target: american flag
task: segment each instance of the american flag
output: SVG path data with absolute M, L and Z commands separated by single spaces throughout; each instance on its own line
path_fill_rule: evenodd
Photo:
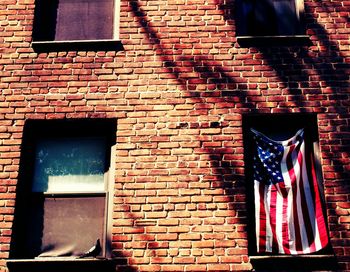
M 255 202 L 256 244 L 258 253 L 293 254 L 304 254 L 316 252 L 327 246 L 328 238 L 315 169 L 313 154 L 305 154 L 304 129 L 300 129 L 292 138 L 284 141 L 276 141 L 251 128 L 254 139 L 254 196 Z

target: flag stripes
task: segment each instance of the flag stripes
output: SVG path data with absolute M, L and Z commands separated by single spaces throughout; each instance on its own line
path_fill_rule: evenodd
M 312 253 L 320 250 L 328 245 L 328 237 L 321 202 L 320 192 L 319 192 L 312 152 L 305 153 L 304 129 L 299 130 L 292 138 L 285 141 L 274 141 L 258 131 L 251 129 L 254 137 L 255 146 L 254 163 L 254 184 L 256 235 L 257 253 L 300 254 Z

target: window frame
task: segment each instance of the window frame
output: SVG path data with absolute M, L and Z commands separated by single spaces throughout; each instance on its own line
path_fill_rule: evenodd
M 120 7 L 121 3 L 120 0 L 113 0 L 114 9 L 112 13 L 113 18 L 112 33 L 112 37 L 109 39 L 95 39 L 79 40 L 75 39 L 69 40 L 36 40 L 34 35 L 37 22 L 38 10 L 38 1 L 44 1 L 42 0 L 35 0 L 34 15 L 33 25 L 32 40 L 32 46 L 35 52 L 42 53 L 40 52 L 61 51 L 84 51 L 88 50 L 105 51 L 112 51 L 110 50 L 118 51 L 123 49 L 123 48 L 120 42 Z
M 116 141 L 115 136 L 115 119 L 95 119 L 87 120 L 74 119 L 70 120 L 30 120 L 26 122 L 23 135 L 19 180 L 17 187 L 16 204 L 13 230 L 10 252 L 10 259 L 21 261 L 30 261 L 45 262 L 49 260 L 54 261 L 77 261 L 77 256 L 57 257 L 41 257 L 29 258 L 25 256 L 25 250 L 20 247 L 24 245 L 25 234 L 22 232 L 29 227 L 22 227 L 21 224 L 26 217 L 22 215 L 26 212 L 26 204 L 30 199 L 33 194 L 39 194 L 31 191 L 34 174 L 35 156 L 34 148 L 37 140 L 50 137 L 59 138 L 68 136 L 76 137 L 93 136 L 106 138 L 105 149 L 106 153 L 105 170 L 103 177 L 104 183 L 104 192 L 96 191 L 82 192 L 50 192 L 38 193 L 46 197 L 64 196 L 71 197 L 93 197 L 104 195 L 104 212 L 103 221 L 104 244 L 102 244 L 102 253 L 100 258 L 108 260 L 112 255 L 111 248 L 112 226 L 114 177 L 115 173 L 115 145 Z M 73 130 L 67 133 L 60 131 L 67 131 L 68 128 Z
M 281 34 L 271 35 L 253 35 L 249 33 L 245 27 L 245 23 L 246 19 L 241 17 L 243 16 L 237 11 L 241 11 L 240 6 L 244 0 L 236 0 L 235 4 L 236 32 L 236 36 L 237 42 L 241 47 L 262 46 L 282 46 L 305 45 L 310 45 L 311 43 L 308 35 L 305 34 L 306 30 L 304 17 L 305 11 L 304 4 L 304 0 L 293 0 L 295 3 L 295 14 L 298 20 L 298 30 L 296 34 L 288 35 Z

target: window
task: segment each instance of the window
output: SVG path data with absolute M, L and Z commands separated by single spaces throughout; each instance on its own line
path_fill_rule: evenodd
M 119 38 L 118 28 L 119 20 L 119 0 L 36 0 L 35 5 L 35 13 L 33 29 L 33 45 L 34 49 L 45 47 L 45 49 L 57 48 L 60 49 L 84 49 L 85 46 L 89 49 L 94 46 L 99 46 L 96 48 L 103 50 L 110 43 L 114 44 Z
M 239 41 L 247 41 L 247 39 L 254 39 L 254 43 L 263 41 L 270 44 L 271 43 L 275 44 L 287 37 L 290 43 L 295 38 L 299 39 L 304 38 L 305 30 L 303 24 L 304 5 L 303 0 L 236 0 L 236 16 L 237 34 Z M 279 40 L 275 40 L 278 36 Z M 266 39 L 267 36 L 270 39 Z
M 82 121 L 73 120 L 71 121 L 33 121 L 28 123 L 25 128 L 23 151 L 21 162 L 21 175 L 19 180 L 13 240 L 11 251 L 12 258 L 19 258 L 26 259 L 54 257 L 109 257 L 109 220 L 108 213 L 111 169 L 110 165 L 111 151 L 114 141 L 113 137 L 114 131 L 113 126 L 114 122 L 102 120 Z M 94 246 L 96 250 L 90 254 L 86 254 Z
M 278 255 L 291 256 L 309 254 L 325 254 L 329 250 L 327 229 L 325 217 L 321 171 L 318 156 L 317 116 L 312 114 L 264 114 L 260 115 L 243 115 L 243 123 L 248 207 L 250 236 L 249 245 L 249 255 L 254 256 L 265 256 Z

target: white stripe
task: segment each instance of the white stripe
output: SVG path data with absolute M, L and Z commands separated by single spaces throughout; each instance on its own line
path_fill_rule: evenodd
M 259 249 L 260 231 L 260 202 L 259 185 L 259 181 L 255 180 L 254 181 L 254 190 L 255 198 L 254 196 L 255 204 L 255 223 L 256 241 L 257 250 L 259 253 Z
M 315 251 L 318 251 L 322 249 L 322 247 L 320 235 L 319 229 L 316 218 L 315 216 L 314 221 L 315 219 L 315 224 L 316 230 L 314 234 L 315 234 L 315 238 L 314 238 L 316 249 L 315 247 Z
M 276 235 L 279 251 L 279 253 L 284 253 L 283 244 L 282 230 L 283 218 L 283 198 L 282 193 L 278 190 L 276 198 Z
M 291 188 L 288 193 L 288 200 L 287 217 L 288 223 L 289 245 L 290 253 L 293 254 L 297 254 L 296 249 L 296 245 L 295 241 L 296 241 L 295 233 L 295 229 L 293 211 L 293 192 Z
M 284 182 L 286 187 L 291 187 L 291 180 L 290 178 L 288 169 L 287 164 L 287 156 L 290 150 L 290 147 L 285 147 L 283 157 L 281 163 L 281 169 Z
M 271 186 L 265 186 L 264 195 L 265 193 L 265 198 L 266 200 L 264 204 L 265 204 L 266 219 L 266 251 L 268 252 L 272 252 L 273 236 L 271 227 L 270 216 L 269 217 L 270 213 L 271 195 Z
M 294 219 L 293 212 L 293 191 L 291 185 L 291 181 L 287 165 L 287 156 L 290 150 L 290 147 L 285 147 L 283 157 L 281 163 L 281 170 L 286 188 L 289 187 L 289 189 L 287 199 L 288 199 L 287 214 L 289 241 L 289 247 L 291 254 L 296 254 L 295 233 Z

